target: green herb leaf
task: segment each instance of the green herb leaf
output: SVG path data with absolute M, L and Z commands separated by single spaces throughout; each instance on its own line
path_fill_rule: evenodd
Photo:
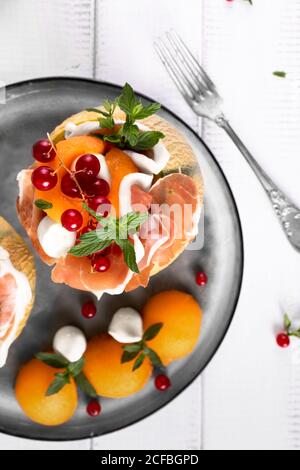
M 105 117 L 99 120 L 101 127 L 105 127 L 112 130 L 115 126 L 113 116 L 117 103 L 126 115 L 126 122 L 121 126 L 117 132 L 103 137 L 103 140 L 113 143 L 120 148 L 128 148 L 139 151 L 147 150 L 156 145 L 159 140 L 165 136 L 162 133 L 154 131 L 141 132 L 135 122 L 135 121 L 144 119 L 156 113 L 160 109 L 160 105 L 157 103 L 153 103 L 144 106 L 140 100 L 135 96 L 133 88 L 127 83 L 126 83 L 122 90 L 120 97 L 116 99 L 113 103 L 108 101 L 103 104 L 105 111 L 95 109 L 91 109 L 101 114 Z
M 78 376 L 81 373 L 84 366 L 84 359 L 83 357 L 78 360 L 78 361 L 71 363 L 69 363 L 67 367 L 67 371 L 74 377 Z
M 127 238 L 128 234 L 132 234 L 136 232 L 141 225 L 145 223 L 148 219 L 149 217 L 149 213 L 147 212 L 130 212 L 124 216 L 119 219 L 119 234 L 123 234 L 123 230 L 125 232 L 126 229 L 126 236 Z
M 296 330 L 294 331 L 289 333 L 289 336 L 291 336 L 295 337 L 300 338 L 300 330 Z
M 57 374 L 55 374 L 55 378 L 52 382 L 48 388 L 46 392 L 46 396 L 50 396 L 55 394 L 59 392 L 66 384 L 70 383 L 70 378 L 68 374 L 66 373 L 63 374 L 61 373 Z
M 161 330 L 163 326 L 163 323 L 156 323 L 151 326 L 144 332 L 143 339 L 145 341 L 149 341 L 153 339 L 158 335 Z
M 161 360 L 157 353 L 152 349 L 147 347 L 145 347 L 144 350 L 145 356 L 146 354 L 149 358 L 154 367 L 163 367 L 162 361 Z
M 140 349 L 137 351 L 133 352 L 129 352 L 125 350 L 122 355 L 121 360 L 122 365 L 124 363 L 130 362 L 134 359 L 136 358 L 140 351 Z
M 95 389 L 91 383 L 89 382 L 87 378 L 83 372 L 81 372 L 75 377 L 75 381 L 76 383 L 83 393 L 92 398 L 96 398 L 99 396 L 98 395 Z
M 135 273 L 139 273 L 138 264 L 137 266 L 135 250 L 133 244 L 127 239 L 125 240 L 121 239 L 117 239 L 116 242 L 119 245 L 123 252 L 124 259 L 127 265 L 130 269 L 132 271 Z
M 42 210 L 51 209 L 53 206 L 53 204 L 45 200 L 41 199 L 38 199 L 34 201 L 35 206 L 40 209 Z
M 133 366 L 132 370 L 133 372 L 142 366 L 142 365 L 144 361 L 146 356 L 145 353 L 141 353 L 137 359 L 136 360 Z
M 290 319 L 288 315 L 286 313 L 284 316 L 284 327 L 287 333 L 288 331 L 289 333 L 290 327 L 291 329 L 291 324 L 292 324 Z
M 141 350 L 143 346 L 141 342 L 137 343 L 131 344 L 127 344 L 123 346 L 123 350 L 129 352 L 137 352 L 141 351 Z
M 122 126 L 121 131 L 121 139 L 122 137 L 124 141 L 128 143 L 130 147 L 135 147 L 138 141 L 139 135 L 139 131 L 140 133 L 138 126 L 132 124 L 127 120 L 125 124 Z
M 99 241 L 96 234 L 95 235 L 95 242 L 91 242 L 90 240 L 86 241 L 82 241 L 77 245 L 71 248 L 72 249 L 68 252 L 72 255 L 76 257 L 83 257 L 91 255 L 101 250 L 103 250 L 112 244 L 113 240 L 107 240 L 99 242 Z
M 161 139 L 165 137 L 164 134 L 158 131 L 144 131 L 146 132 L 141 132 L 139 133 L 137 141 L 135 145 L 130 147 L 134 150 L 141 151 L 143 151 L 148 150 L 154 147 L 159 141 Z
M 286 72 L 282 71 L 275 71 L 274 70 L 273 75 L 280 78 L 286 78 L 287 74 Z
M 39 353 L 35 355 L 37 359 L 50 366 L 56 368 L 64 368 L 68 365 L 68 361 L 60 355 L 59 354 L 51 353 Z
M 93 112 L 103 115 L 103 111 L 101 109 L 95 108 L 86 108 L 86 111 L 91 112 Z
M 112 117 L 108 116 L 109 117 L 106 117 L 99 119 L 99 121 L 101 128 L 113 130 L 111 129 L 114 129 L 115 125 L 114 119 Z
M 130 115 L 133 113 L 134 109 L 139 103 L 139 102 L 135 96 L 133 89 L 128 83 L 126 83 L 118 100 L 118 104 L 121 109 L 122 110 L 127 114 L 125 115 Z
M 133 113 L 135 121 L 136 120 L 141 120 L 146 118 L 156 113 L 160 110 L 161 106 L 161 105 L 157 103 L 153 103 L 149 105 L 145 106 L 143 106 L 140 102 L 134 109 Z

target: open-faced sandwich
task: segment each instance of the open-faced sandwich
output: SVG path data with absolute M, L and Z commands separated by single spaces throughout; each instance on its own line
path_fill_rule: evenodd
M 42 260 L 52 266 L 52 280 L 57 283 L 64 283 L 74 288 L 91 292 L 100 298 L 103 293 L 117 294 L 147 285 L 150 277 L 165 268 L 177 258 L 197 234 L 203 200 L 203 185 L 198 162 L 191 148 L 182 135 L 165 120 L 156 114 L 160 107 L 156 103 L 144 105 L 135 96 L 131 87 L 126 83 L 119 98 L 113 102 L 106 100 L 101 107 L 86 110 L 69 118 L 60 125 L 44 140 L 37 142 L 33 147 L 34 164 L 28 169 L 21 171 L 18 177 L 20 191 L 17 206 L 20 220 Z
M 26 323 L 32 308 L 34 297 L 36 275 L 33 257 L 27 247 L 24 241 L 6 221 L 4 218 L 0 217 L 0 367 L 4 366 L 10 346 L 22 331 Z

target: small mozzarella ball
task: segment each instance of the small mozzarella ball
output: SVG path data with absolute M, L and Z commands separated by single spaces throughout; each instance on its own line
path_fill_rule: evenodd
M 87 342 L 85 336 L 81 330 L 76 327 L 72 326 L 65 326 L 58 330 L 55 335 L 53 341 L 53 348 L 55 352 L 60 354 L 70 362 L 75 362 L 79 360 L 83 355 L 86 350 Z
M 67 230 L 59 223 L 55 222 L 46 215 L 41 221 L 38 227 L 37 233 L 39 242 L 45 253 L 49 256 L 53 258 L 59 258 L 65 256 L 69 251 L 75 244 L 76 240 L 76 232 L 71 232 Z
M 137 342 L 141 340 L 143 335 L 143 325 L 141 315 L 135 310 L 131 308 L 121 308 L 116 311 L 113 317 L 108 329 L 108 333 L 117 341 L 121 343 L 133 343 Z

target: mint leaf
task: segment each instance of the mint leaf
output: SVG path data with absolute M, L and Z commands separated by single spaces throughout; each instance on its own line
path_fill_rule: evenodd
M 148 150 L 154 147 L 159 141 L 161 139 L 165 137 L 164 134 L 158 131 L 148 131 L 144 132 L 140 132 L 136 144 L 130 148 L 139 151 Z
M 122 355 L 121 359 L 121 363 L 123 364 L 131 361 L 136 358 L 140 351 L 140 349 L 134 352 L 129 352 L 125 350 Z
M 92 398 L 96 398 L 99 396 L 98 395 L 95 389 L 91 383 L 89 382 L 87 378 L 83 372 L 81 372 L 75 377 L 75 381 L 78 386 L 84 394 Z
M 148 220 L 149 216 L 149 212 L 132 212 L 127 214 L 119 219 L 119 234 L 123 235 L 124 234 L 125 234 L 125 238 L 128 238 L 128 234 L 132 234 L 136 232 L 139 227 Z
M 48 388 L 46 392 L 46 396 L 50 396 L 55 394 L 59 392 L 66 384 L 70 383 L 70 378 L 68 374 L 66 373 L 63 374 L 61 373 L 57 374 L 55 374 L 55 378 L 51 383 Z
M 286 313 L 284 316 L 284 327 L 287 333 L 288 332 L 289 332 L 290 329 L 292 324 L 290 319 L 288 315 Z
M 146 118 L 156 113 L 160 110 L 161 106 L 159 103 L 153 103 L 149 105 L 145 106 L 144 106 L 140 103 L 134 108 L 133 115 L 135 120 L 141 120 Z
M 126 122 L 121 129 L 121 137 L 131 146 L 135 146 L 138 140 L 139 136 L 139 127 L 127 121 Z
M 139 352 L 141 350 L 142 346 L 141 342 L 137 343 L 131 344 L 127 344 L 123 346 L 123 350 L 129 352 L 133 353 L 134 352 Z
M 76 257 L 85 257 L 93 254 L 101 250 L 103 250 L 112 244 L 113 240 L 105 240 L 100 242 L 96 237 L 96 241 L 92 242 L 89 240 L 85 242 L 86 241 L 81 241 L 79 244 L 72 247 L 68 254 L 70 254 Z
M 116 243 L 119 245 L 123 252 L 124 259 L 129 269 L 135 273 L 139 273 L 138 264 L 137 266 L 135 250 L 133 244 L 127 239 L 125 240 L 117 238 Z
M 280 78 L 286 78 L 287 75 L 286 72 L 282 71 L 275 71 L 274 70 L 273 75 Z
M 115 126 L 115 123 L 113 118 L 109 116 L 109 117 L 100 118 L 99 121 L 99 125 L 100 123 L 101 128 L 113 130 Z
M 149 341 L 153 339 L 158 335 L 161 330 L 163 326 L 163 323 L 156 323 L 151 326 L 144 332 L 143 339 L 145 341 Z
M 51 209 L 53 206 L 53 204 L 45 200 L 41 199 L 38 199 L 34 201 L 35 206 L 40 209 L 42 210 Z
M 145 356 L 146 354 L 149 358 L 154 367 L 163 367 L 162 361 L 161 360 L 157 353 L 152 349 L 147 347 L 145 347 L 144 350 Z
M 105 109 L 109 116 L 112 116 L 115 110 L 117 105 L 117 101 L 111 101 L 107 99 L 105 101 L 104 99 L 103 105 L 104 109 Z
M 133 89 L 128 83 L 126 83 L 118 100 L 118 104 L 120 108 L 124 111 L 126 115 L 130 115 L 133 113 L 135 106 L 139 104 L 139 102 L 135 96 Z
M 136 360 L 133 366 L 133 367 L 132 371 L 134 372 L 136 370 L 141 367 L 144 361 L 146 356 L 145 353 L 141 353 L 139 357 Z
M 64 368 L 68 365 L 68 361 L 62 356 L 58 354 L 52 353 L 39 353 L 35 355 L 36 359 L 37 359 L 50 366 L 56 368 L 61 369 L 59 368 Z
M 69 363 L 67 367 L 67 371 L 74 377 L 78 376 L 81 373 L 84 366 L 84 359 L 83 357 L 78 360 L 78 361 L 71 363 Z
M 103 112 L 103 110 L 96 108 L 86 108 L 86 111 L 90 112 L 94 112 L 102 115 L 107 115 L 107 113 Z

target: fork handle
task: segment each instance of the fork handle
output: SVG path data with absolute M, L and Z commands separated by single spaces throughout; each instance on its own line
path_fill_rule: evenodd
M 216 124 L 223 129 L 224 129 L 240 151 L 256 175 L 266 192 L 269 198 L 273 208 L 277 216 L 286 235 L 290 242 L 293 235 L 290 229 L 290 217 L 291 213 L 295 215 L 299 218 L 300 212 L 298 208 L 294 206 L 287 196 L 281 191 L 270 177 L 266 173 L 253 156 L 239 137 L 231 126 L 229 122 L 224 115 L 220 115 L 215 120 Z

